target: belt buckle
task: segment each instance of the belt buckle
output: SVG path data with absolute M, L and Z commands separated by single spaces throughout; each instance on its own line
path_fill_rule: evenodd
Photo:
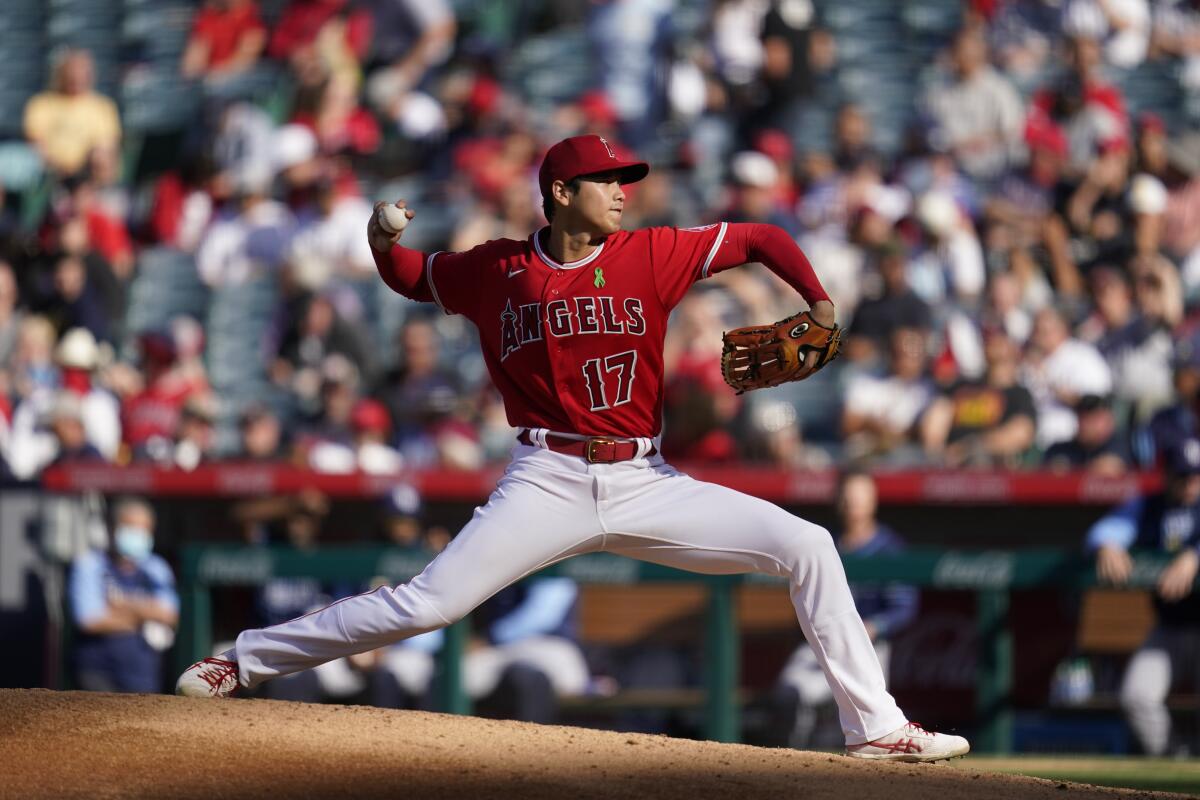
M 607 437 L 591 437 L 586 440 L 584 451 L 584 458 L 589 463 L 612 463 L 611 461 L 605 462 L 601 462 L 597 461 L 594 448 L 597 446 L 606 445 L 616 446 L 617 442 L 615 439 Z

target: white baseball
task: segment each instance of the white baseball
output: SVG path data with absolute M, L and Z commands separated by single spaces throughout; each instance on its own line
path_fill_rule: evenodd
M 381 228 L 386 232 L 390 234 L 400 233 L 405 228 L 409 221 L 406 215 L 406 209 L 398 208 L 392 204 L 388 204 L 380 207 L 378 214 L 378 221 Z

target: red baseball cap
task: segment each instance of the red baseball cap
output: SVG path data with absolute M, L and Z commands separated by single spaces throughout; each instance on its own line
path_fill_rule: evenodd
M 368 431 L 386 433 L 390 430 L 391 425 L 390 418 L 386 409 L 380 402 L 369 399 L 363 399 L 358 402 L 351 413 L 351 426 L 356 431 Z
M 623 173 L 620 178 L 621 184 L 632 183 L 642 180 L 649 173 L 649 166 L 646 162 L 621 160 L 617 156 L 611 144 L 604 138 L 594 133 L 565 139 L 552 146 L 546 154 L 539 171 L 539 186 L 543 197 L 549 197 L 552 184 L 558 180 L 565 182 L 580 176 L 615 171 Z

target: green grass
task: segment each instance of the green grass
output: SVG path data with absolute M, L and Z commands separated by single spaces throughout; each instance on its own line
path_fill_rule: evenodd
M 1001 772 L 1114 787 L 1171 792 L 1200 797 L 1200 760 L 1186 760 L 1087 756 L 1036 756 L 998 757 L 973 755 L 950 763 L 956 768 L 976 772 Z

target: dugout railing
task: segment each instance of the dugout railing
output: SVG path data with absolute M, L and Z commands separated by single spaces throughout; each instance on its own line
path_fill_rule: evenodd
M 982 551 L 915 549 L 898 556 L 844 557 L 847 576 L 854 582 L 899 583 L 944 590 L 965 590 L 977 593 L 976 618 L 978 645 L 975 710 L 979 728 L 973 745 L 978 752 L 1007 753 L 1011 748 L 1013 729 L 1013 638 L 1007 622 L 1011 591 L 1049 587 L 1079 592 L 1098 585 L 1092 560 L 1058 550 Z M 377 577 L 396 583 L 408 580 L 421 571 L 430 557 L 422 553 L 375 546 L 342 546 L 304 552 L 283 548 L 210 545 L 191 545 L 184 549 L 180 572 L 181 626 L 176 652 L 180 669 L 212 652 L 212 590 L 219 586 L 259 586 L 274 578 L 305 577 L 326 581 L 366 582 Z M 629 585 L 654 582 L 692 582 L 707 587 L 705 622 L 705 736 L 716 741 L 733 742 L 739 740 L 739 635 L 733 592 L 740 584 L 784 583 L 779 579 L 756 575 L 708 576 L 606 554 L 575 556 L 540 573 L 568 576 L 579 583 Z M 434 691 L 438 708 L 451 713 L 470 713 L 471 702 L 462 689 L 460 667 L 467 640 L 467 619 L 449 627 L 439 658 Z M 1152 588 L 1169 559 L 1160 553 L 1136 553 L 1128 588 L 1134 590 Z

